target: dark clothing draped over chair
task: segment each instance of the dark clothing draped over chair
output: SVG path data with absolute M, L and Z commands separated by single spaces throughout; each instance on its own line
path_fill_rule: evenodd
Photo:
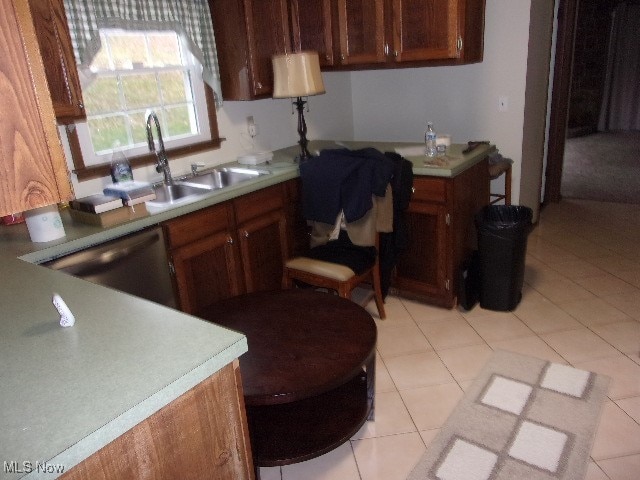
M 385 155 L 393 161 L 394 168 L 393 177 L 391 183 L 393 198 L 393 232 L 380 234 L 380 265 L 381 285 L 383 297 L 387 296 L 390 285 L 392 274 L 399 254 L 407 248 L 409 232 L 405 213 L 409 205 L 413 189 L 413 164 L 395 152 L 385 152 Z
M 372 196 L 383 197 L 389 184 L 393 197 L 393 231 L 389 233 L 380 233 L 379 258 L 383 296 L 387 294 L 398 254 L 406 247 L 408 231 L 404 214 L 411 196 L 413 182 L 412 163 L 397 154 L 389 152 L 384 154 L 372 147 L 360 150 L 336 149 L 324 150 L 316 157 L 300 166 L 302 184 L 303 214 L 307 220 L 329 224 L 335 224 L 337 216 L 343 211 L 347 223 L 358 220 L 370 211 L 373 205 Z M 375 260 L 376 248 L 354 245 L 345 231 L 341 231 L 338 239 L 330 241 L 323 245 L 313 247 L 306 257 L 344 265 L 359 273 L 371 267 Z
M 359 150 L 339 149 L 322 150 L 319 155 L 300 165 L 302 188 L 303 213 L 306 220 L 334 224 L 339 213 L 343 211 L 347 223 L 356 221 L 363 217 L 373 206 L 372 194 L 382 198 L 393 175 L 393 162 L 382 153 L 373 147 Z

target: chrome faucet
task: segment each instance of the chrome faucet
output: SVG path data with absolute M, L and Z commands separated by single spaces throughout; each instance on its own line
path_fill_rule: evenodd
M 156 171 L 160 173 L 162 171 L 164 178 L 164 183 L 167 185 L 173 185 L 173 181 L 167 156 L 164 145 L 159 121 L 156 113 L 152 111 L 148 114 L 146 122 L 146 131 L 149 149 L 150 151 L 155 153 L 157 158 Z M 159 147 L 156 151 L 153 135 L 151 122 L 154 121 Z

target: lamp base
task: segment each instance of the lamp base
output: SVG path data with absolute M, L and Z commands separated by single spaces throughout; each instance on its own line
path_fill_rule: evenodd
M 297 162 L 303 162 L 308 160 L 312 157 L 307 148 L 308 142 L 306 136 L 307 130 L 306 123 L 304 117 L 304 106 L 307 102 L 300 97 L 296 97 L 298 98 L 292 103 L 295 105 L 298 112 L 298 133 L 300 137 L 299 144 L 301 148 L 301 153 L 296 159 Z

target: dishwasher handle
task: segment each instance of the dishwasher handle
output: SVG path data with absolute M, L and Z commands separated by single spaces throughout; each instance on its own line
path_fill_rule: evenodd
M 49 268 L 66 272 L 76 276 L 82 277 L 97 269 L 108 265 L 130 256 L 143 249 L 161 240 L 160 235 L 156 230 L 146 235 L 141 240 L 140 235 L 135 235 L 128 239 L 121 239 L 117 240 L 117 245 L 104 248 L 86 250 L 66 257 L 48 264 Z

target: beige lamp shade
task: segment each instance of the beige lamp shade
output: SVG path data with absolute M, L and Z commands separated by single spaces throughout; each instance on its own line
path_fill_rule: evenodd
M 274 77 L 273 98 L 287 98 L 311 96 L 325 93 L 325 89 L 320 69 L 318 52 L 300 52 L 296 53 L 274 55 L 272 58 Z

